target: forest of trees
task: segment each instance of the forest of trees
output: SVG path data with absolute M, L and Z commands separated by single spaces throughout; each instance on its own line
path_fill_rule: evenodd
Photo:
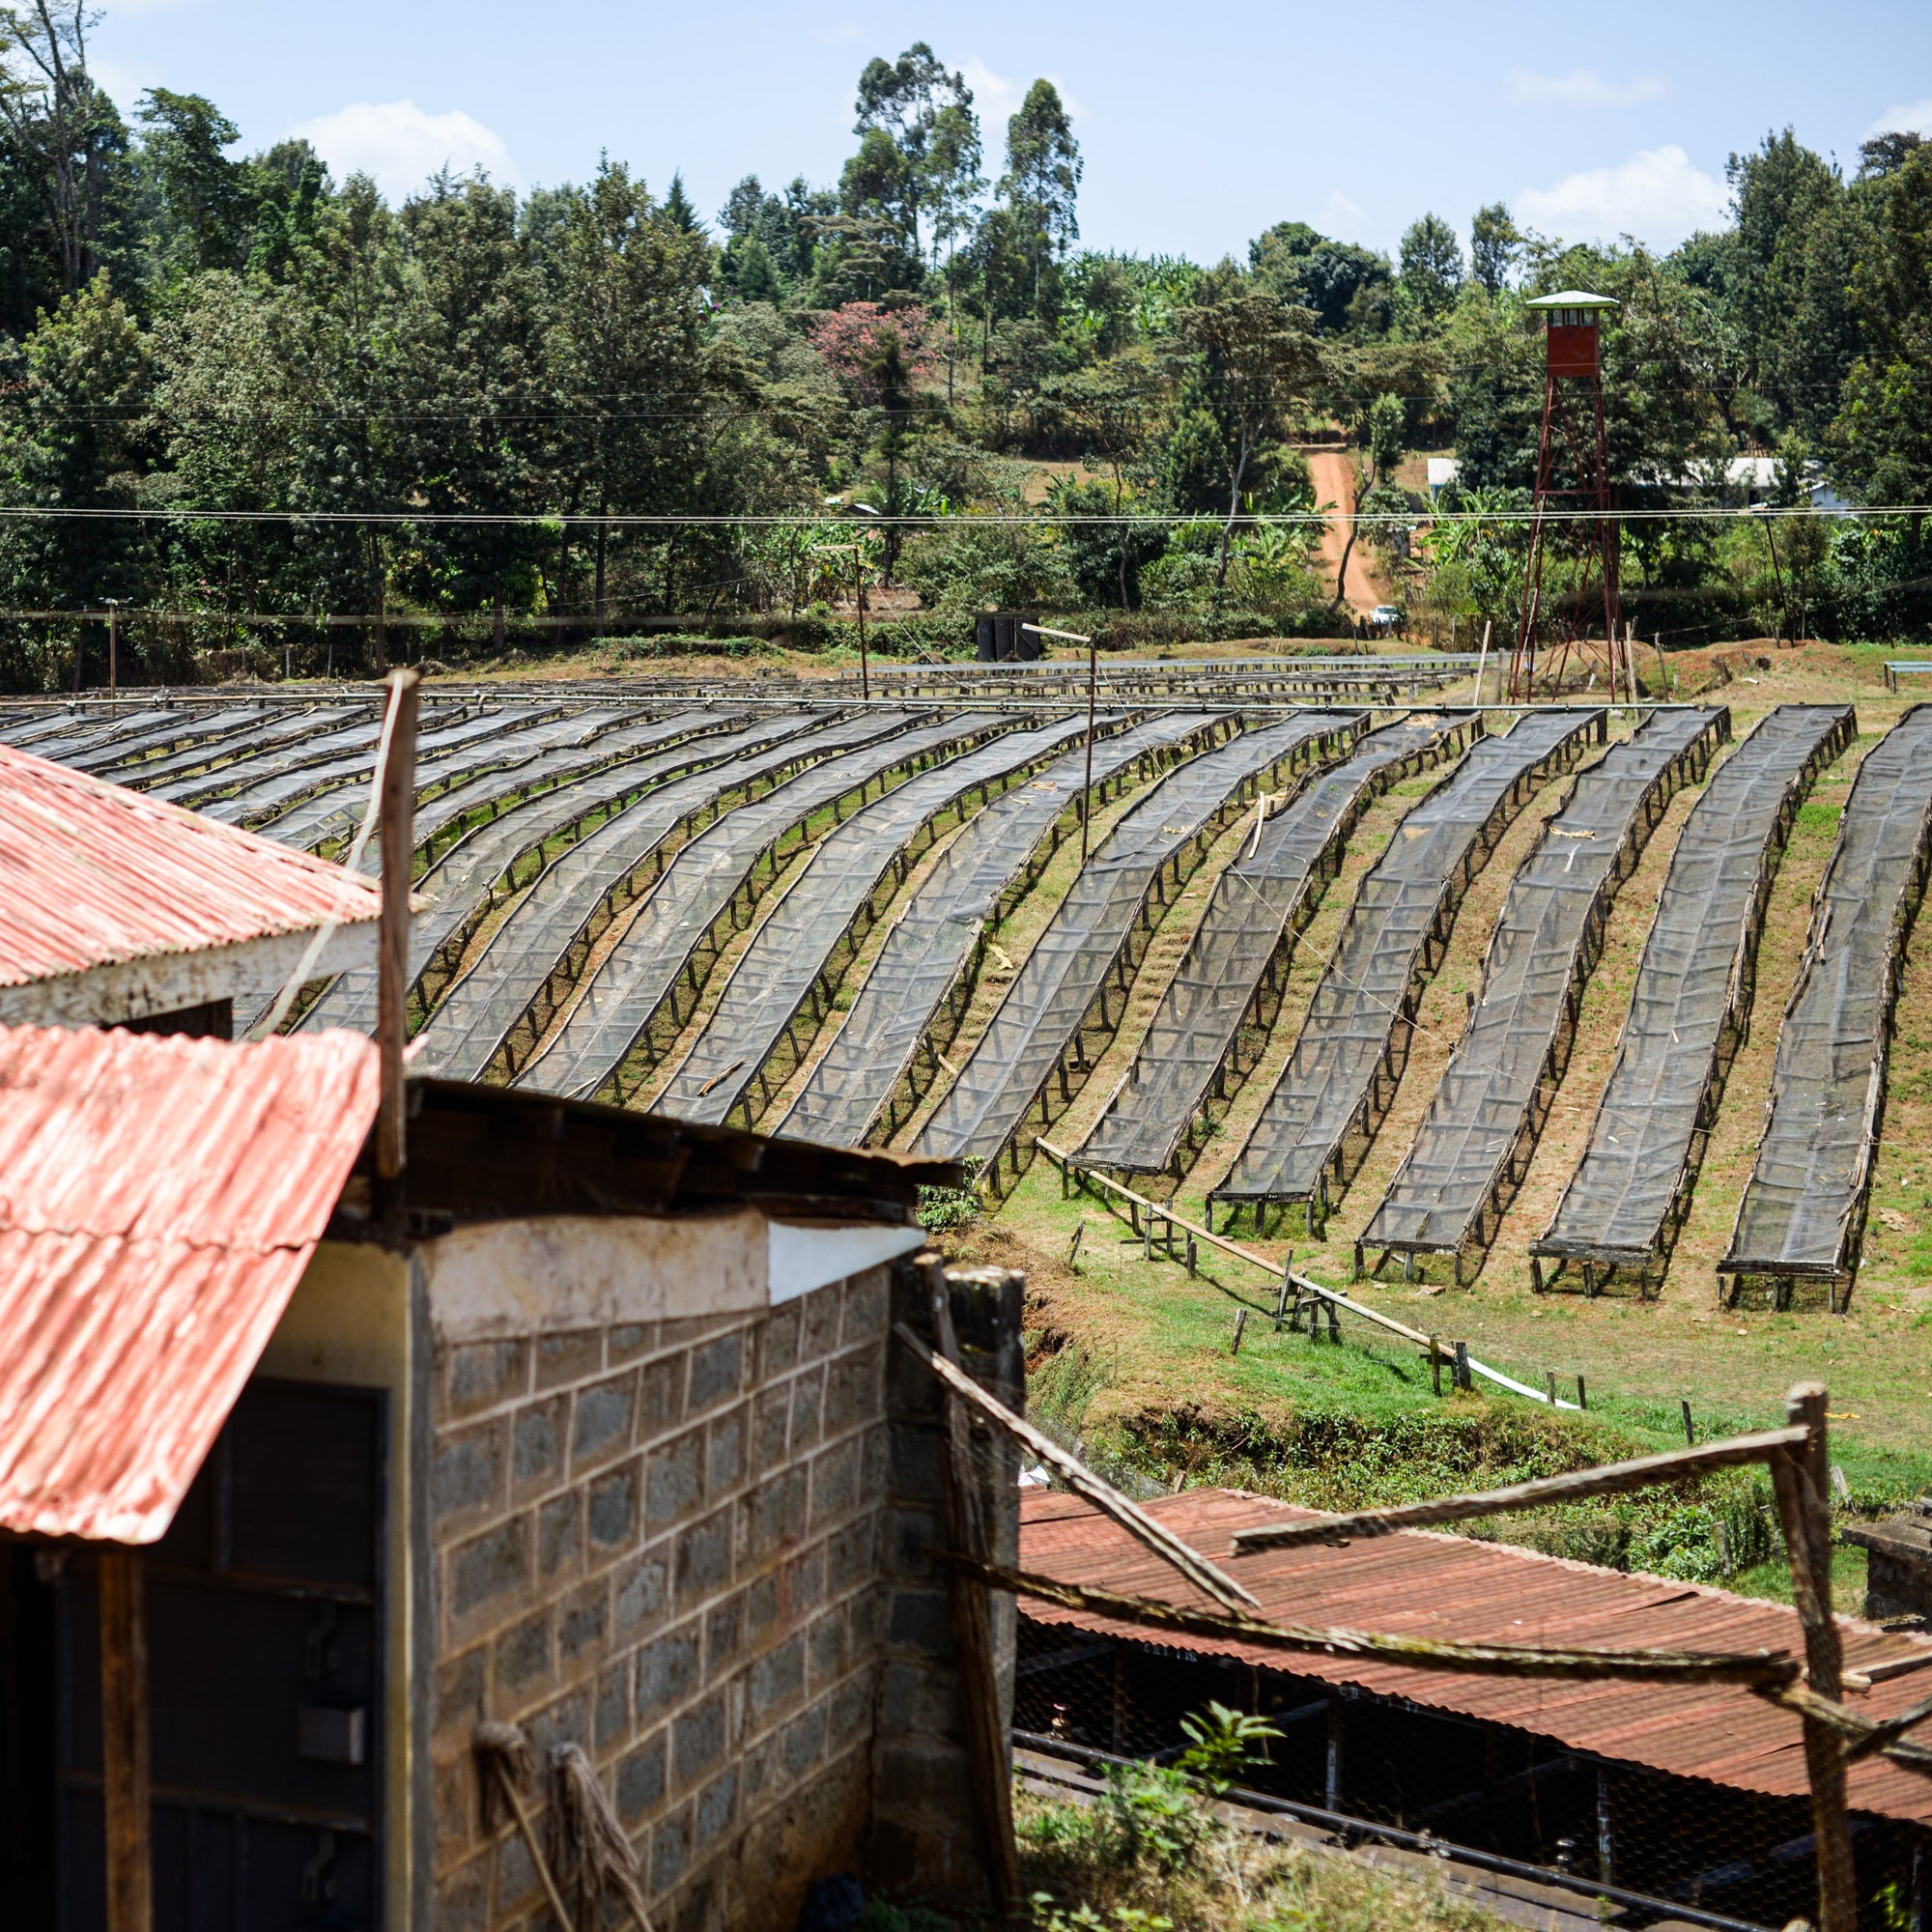
M 1669 252 L 1571 245 L 1520 230 L 1500 203 L 1457 225 L 1422 213 L 1391 258 L 1284 220 L 1219 265 L 1080 248 L 1081 154 L 1061 96 L 1039 79 L 1003 128 L 982 128 L 968 86 L 923 42 L 859 74 L 852 154 L 836 185 L 740 183 L 714 216 L 608 160 L 588 184 L 529 192 L 445 174 L 392 210 L 365 176 L 338 183 L 302 141 L 240 157 L 237 131 L 211 100 L 156 88 L 123 110 L 90 77 L 81 11 L 43 5 L 15 14 L 0 113 L 0 484 L 7 506 L 117 514 L 0 519 L 0 607 L 12 611 L 411 612 L 461 619 L 484 650 L 534 614 L 617 632 L 647 619 L 800 618 L 834 591 L 826 542 L 864 529 L 875 568 L 942 613 L 1013 603 L 1085 612 L 1171 612 L 1224 634 L 1335 632 L 1340 599 L 1309 511 L 1380 510 L 1363 536 L 1416 624 L 1513 616 L 1541 398 L 1540 348 L 1522 300 L 1578 285 L 1618 298 L 1605 348 L 1609 456 L 1628 504 L 1720 505 L 1730 457 L 1773 455 L 1782 499 L 1800 505 L 1821 485 L 1894 518 L 1637 521 L 1626 532 L 1627 593 L 1642 630 L 1685 639 L 1801 621 L 1833 637 L 1922 632 L 1932 610 L 1920 506 L 1932 501 L 1932 151 L 1910 133 L 1868 141 L 1849 177 L 1783 130 L 1730 162 L 1733 223 Z M 0 682 L 31 689 L 72 674 L 71 630 L 0 618 Z M 1445 501 L 1480 519 L 1429 525 L 1411 456 L 1454 449 L 1461 471 Z M 1330 441 L 1351 453 L 1354 503 L 1318 503 L 1304 450 Z M 128 619 L 126 651 L 179 675 L 183 637 Z

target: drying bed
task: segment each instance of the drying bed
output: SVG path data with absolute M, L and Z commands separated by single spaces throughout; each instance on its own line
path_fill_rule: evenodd
M 112 774 L 116 781 L 182 804 L 197 789 L 192 780 L 224 767 L 239 767 L 278 750 L 364 724 L 381 714 L 379 708 L 368 705 L 327 704 L 297 712 L 267 712 L 220 737 L 186 746 L 174 753 L 148 759 L 127 773 Z
M 1318 905 L 1322 886 L 1339 869 L 1347 840 L 1367 802 L 1416 770 L 1460 753 L 1481 729 L 1479 717 L 1444 718 L 1422 715 L 1383 727 L 1361 740 L 1349 758 L 1314 776 L 1270 816 L 1266 795 L 1258 804 L 1256 837 L 1221 875 L 1200 926 L 1129 1067 L 1080 1151 L 1083 1162 L 1131 1173 L 1182 1173 L 1190 1155 L 1251 1072 L 1278 1011 L 1296 940 Z
M 647 893 L 667 869 L 665 844 L 706 809 L 741 773 L 706 770 L 655 790 L 581 839 L 545 868 L 486 941 L 482 954 L 449 986 L 419 1036 L 422 1070 L 450 1078 L 480 1079 L 497 1061 L 512 1033 L 521 1031 L 526 1042 L 515 1065 L 529 1059 L 529 1047 L 584 969 L 589 952 L 621 909 Z M 822 764 L 842 764 L 861 747 L 870 747 L 872 759 L 892 756 L 879 742 L 904 734 L 905 713 L 842 718 L 763 754 L 773 772 L 784 772 L 783 791 L 801 761 L 810 779 Z
M 1780 1029 L 1763 1136 L 1719 1274 L 1730 1275 L 1732 1296 L 1759 1289 L 1785 1307 L 1802 1282 L 1822 1283 L 1833 1313 L 1847 1305 L 1857 1261 L 1885 1097 L 1890 1024 L 1908 938 L 1932 852 L 1932 704 L 1912 708 L 1865 757 L 1844 809 L 1835 849 L 1814 904 L 1807 951 Z
M 1406 1065 L 1419 1003 L 1445 952 L 1463 895 L 1520 810 L 1548 780 L 1570 767 L 1606 732 L 1606 715 L 1599 710 L 1552 709 L 1528 712 L 1506 733 L 1479 740 L 1450 775 L 1407 813 L 1359 888 L 1282 1072 L 1226 1178 L 1210 1191 L 1208 1207 L 1252 1208 L 1259 1225 L 1270 1204 L 1301 1202 L 1317 1227 L 1349 1184 L 1372 1146 Z
M 988 929 L 999 925 L 1038 877 L 1052 855 L 1079 827 L 1087 759 L 1084 746 L 991 804 L 952 841 L 895 922 L 835 1037 L 811 1069 L 777 1130 L 823 1145 L 854 1147 L 888 1140 L 913 1113 L 942 1069 L 941 1058 L 964 1017 L 988 944 Z M 1094 745 L 1089 810 L 1234 728 L 1225 714 L 1179 713 L 1146 722 Z
M 317 794 L 367 784 L 375 770 L 381 727 L 373 727 L 368 743 L 323 761 L 255 780 L 199 807 L 207 816 L 252 829 Z M 420 762 L 431 764 L 441 754 L 487 744 L 536 722 L 543 714 L 532 708 L 500 709 L 488 707 L 452 721 L 425 720 L 416 743 Z
M 830 1012 L 843 972 L 920 856 L 947 827 L 962 820 L 1085 732 L 1085 720 L 1068 717 L 1007 735 L 922 775 L 859 812 L 823 840 L 764 921 L 729 976 L 717 1006 L 650 1110 L 687 1121 L 750 1126 L 767 1107 Z M 587 1076 L 576 1091 L 597 1094 Z
M 800 752 L 782 741 L 799 739 L 817 722 L 793 713 L 767 719 L 722 737 L 708 736 L 663 751 L 653 743 L 646 725 L 642 741 L 614 748 L 614 755 L 567 785 L 549 787 L 472 826 L 429 867 L 415 887 L 428 905 L 412 922 L 410 976 L 412 1017 L 424 1021 L 451 981 L 469 941 L 490 912 L 523 892 L 566 850 L 650 794 L 654 809 L 670 804 L 675 815 L 653 810 L 660 850 L 684 817 L 720 809 L 724 801 L 749 795 L 746 787 L 779 782 L 795 769 Z M 304 1027 L 341 1026 L 372 1033 L 377 1023 L 377 975 L 374 966 L 342 974 L 302 1016 Z M 380 871 L 380 850 L 363 855 L 365 869 Z M 674 781 L 693 780 L 668 797 Z
M 966 712 L 911 729 L 895 724 L 885 741 L 813 768 L 760 801 L 730 813 L 684 847 L 597 967 L 552 1038 L 543 1035 L 563 1001 L 555 999 L 506 1045 L 501 1070 L 517 1084 L 575 1095 L 603 1090 L 628 1104 L 681 1034 L 725 944 L 751 923 L 762 895 L 798 850 L 918 772 L 965 753 L 1021 722 L 999 714 Z
M 420 822 L 431 803 L 488 784 L 490 778 L 519 773 L 543 755 L 580 751 L 631 721 L 635 714 L 611 710 L 576 709 L 559 715 L 505 720 L 500 733 L 473 735 L 416 761 L 412 840 L 419 849 L 425 835 Z M 300 849 L 325 850 L 353 838 L 369 806 L 368 771 L 335 781 L 270 817 L 253 819 L 249 829 Z M 669 731 L 681 728 L 668 721 L 654 721 Z M 503 781 L 514 786 L 519 781 L 512 775 Z
M 1021 1129 L 1037 1110 L 1043 1128 L 1071 1101 L 1094 1056 L 1119 1023 L 1108 1006 L 1109 983 L 1118 982 L 1121 1010 L 1149 937 L 1166 910 L 1163 881 L 1178 893 L 1214 841 L 1262 788 L 1313 759 L 1354 740 L 1367 724 L 1365 714 L 1310 712 L 1247 732 L 1178 768 L 1122 817 L 1079 872 L 1033 951 L 1019 969 L 982 1037 L 918 1139 L 921 1152 L 980 1163 L 982 1184 L 995 1193 L 1024 1169 L 1032 1144 L 1021 1145 Z
M 1480 994 L 1413 1141 L 1356 1247 L 1357 1271 L 1366 1248 L 1403 1254 L 1408 1271 L 1419 1255 L 1450 1254 L 1460 1286 L 1466 1253 L 1481 1261 L 1523 1175 L 1568 1063 L 1584 987 L 1600 954 L 1608 910 L 1677 788 L 1700 776 L 1729 729 L 1728 710 L 1655 711 L 1631 740 L 1615 745 L 1577 778 L 1569 801 L 1548 823 L 1513 880 L 1486 955 Z
M 1626 1281 L 1646 1294 L 1656 1290 L 1690 1197 L 1734 1056 L 1746 1037 L 1754 988 L 1756 956 L 1770 893 L 1794 819 L 1818 772 L 1837 758 L 1857 735 L 1853 707 L 1784 705 L 1767 715 L 1717 770 L 1681 832 L 1646 944 L 1612 1070 L 1594 1119 L 1588 1145 L 1546 1235 L 1531 1247 L 1537 1288 L 1556 1287 L 1573 1268 L 1587 1294 Z M 1537 1257 L 1554 1258 L 1557 1266 L 1547 1277 Z

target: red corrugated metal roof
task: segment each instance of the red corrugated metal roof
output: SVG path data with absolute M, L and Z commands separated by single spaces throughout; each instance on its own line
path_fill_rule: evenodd
M 334 865 L 0 744 L 0 985 L 15 985 L 140 956 L 195 952 L 317 927 L 333 913 L 348 923 L 377 918 L 381 889 Z
M 1804 1652 L 1795 1611 L 1710 1587 L 1622 1573 L 1441 1533 L 1408 1531 L 1338 1548 L 1318 1547 L 1228 1557 L 1235 1529 L 1313 1513 L 1238 1492 L 1204 1489 L 1147 1504 L 1170 1529 L 1236 1577 L 1273 1618 L 1390 1634 L 1559 1647 Z M 1036 1620 L 1244 1661 L 1535 1733 L 1602 1756 L 1769 1794 L 1796 1796 L 1808 1792 L 1799 1719 L 1737 1686 L 1460 1675 L 1359 1659 L 1272 1650 L 1189 1635 L 1181 1640 L 1028 1599 L 1025 1613 Z M 1072 1496 L 1033 1491 L 1022 1495 L 1021 1567 L 1057 1579 L 1213 1610 L 1213 1604 L 1092 1506 Z M 1932 1642 L 1841 1618 L 1848 1671 L 1896 1660 L 1922 1660 L 1928 1668 L 1882 1682 L 1853 1700 L 1860 1712 L 1881 1719 L 1932 1692 Z M 1861 1810 L 1932 1824 L 1932 1781 L 1874 1757 L 1851 1768 L 1850 1802 Z
M 161 1536 L 287 1306 L 374 1118 L 380 1085 L 376 1046 L 362 1036 L 337 1031 L 246 1044 L 114 1031 L 0 1028 L 0 1528 L 146 1543 Z

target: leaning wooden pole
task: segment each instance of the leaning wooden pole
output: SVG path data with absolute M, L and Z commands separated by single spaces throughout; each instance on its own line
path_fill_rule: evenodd
M 962 1713 L 975 1803 L 987 1851 L 989 1887 L 996 1911 L 1004 1918 L 1016 1908 L 1021 1892 L 1011 1804 L 1011 1776 L 1007 1728 L 1003 1723 L 989 1594 L 984 1585 L 956 1571 L 949 1576 L 949 1608 L 958 1659 Z M 950 1390 L 943 1397 L 946 1441 L 942 1469 L 950 1545 L 966 1561 L 984 1566 L 995 1555 L 974 1464 L 970 1420 L 960 1398 Z M 926 1288 L 938 1356 L 964 1378 L 951 1309 L 950 1291 L 942 1259 L 928 1252 L 919 1264 Z
M 1790 1564 L 1794 1600 L 1805 1641 L 1807 1688 L 1834 1703 L 1841 1697 L 1841 1649 L 1832 1606 L 1831 1528 L 1825 1385 L 1813 1382 L 1795 1385 L 1787 1399 L 1787 1423 L 1806 1430 L 1806 1440 L 1771 1458 L 1771 1469 Z M 1857 1889 L 1846 1795 L 1847 1777 L 1842 1745 L 1833 1729 L 1814 1716 L 1802 1716 L 1817 1853 L 1820 1932 L 1857 1932 Z
M 122 1545 L 103 1545 L 98 1559 L 102 1729 L 107 1932 L 153 1932 L 153 1900 L 148 1685 L 140 1555 Z
M 381 1084 L 376 1145 L 376 1170 L 383 1182 L 393 1182 L 401 1176 L 406 1160 L 404 1061 L 411 943 L 410 905 L 413 850 L 412 813 L 417 725 L 419 673 L 403 668 L 390 674 L 393 715 L 381 780 L 380 814 L 382 902 L 379 960 L 379 1042 Z

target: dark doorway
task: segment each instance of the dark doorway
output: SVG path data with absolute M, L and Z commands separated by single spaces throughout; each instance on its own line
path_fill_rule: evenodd
M 243 1932 L 243 1927 L 310 1932 L 377 1932 L 382 1923 L 385 1400 L 381 1392 L 257 1378 L 243 1394 L 167 1536 L 142 1558 L 149 1671 L 156 1932 Z M 55 1737 L 62 1932 L 96 1932 L 104 1925 L 99 1652 L 95 1563 L 84 1553 L 68 1562 L 55 1594 L 59 1660 Z

